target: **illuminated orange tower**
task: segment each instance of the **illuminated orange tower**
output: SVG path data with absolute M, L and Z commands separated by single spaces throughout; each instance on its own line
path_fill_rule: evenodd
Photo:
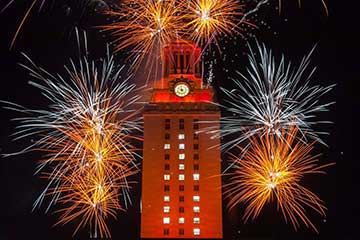
M 213 100 L 213 90 L 209 87 L 204 87 L 201 78 L 201 66 L 200 61 L 201 49 L 183 41 L 178 41 L 165 47 L 162 52 L 163 64 L 163 78 L 155 82 L 150 101 L 145 108 L 144 119 L 144 138 L 142 180 L 141 238 L 158 239 L 170 238 L 213 239 L 222 239 L 222 212 L 220 151 L 218 138 L 212 139 L 210 135 L 200 131 L 210 126 L 219 127 L 220 114 L 218 108 L 209 102 Z

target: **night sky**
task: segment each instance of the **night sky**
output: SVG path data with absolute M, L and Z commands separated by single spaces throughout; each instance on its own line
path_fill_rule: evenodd
M 266 207 L 261 215 L 255 221 L 244 224 L 241 219 L 244 208 L 242 206 L 229 213 L 224 206 L 224 239 L 315 239 L 319 240 L 332 239 L 359 239 L 358 224 L 360 218 L 357 176 L 360 164 L 356 150 L 360 131 L 356 124 L 360 108 L 360 97 L 356 88 L 359 77 L 359 40 L 356 35 L 360 33 L 357 24 L 358 13 L 354 1 L 327 0 L 330 14 L 326 16 L 319 0 L 302 0 L 303 6 L 299 9 L 296 1 L 285 1 L 281 15 L 273 6 L 266 6 L 251 19 L 259 28 L 246 30 L 245 37 L 251 44 L 255 43 L 253 36 L 273 49 L 278 58 L 282 52 L 290 60 L 296 63 L 317 44 L 312 60 L 312 66 L 318 67 L 312 82 L 326 85 L 337 83 L 336 88 L 321 101 L 325 102 L 336 101 L 328 113 L 321 114 L 320 119 L 335 122 L 331 125 L 319 126 L 319 130 L 329 131 L 330 135 L 323 138 L 329 147 L 317 146 L 314 153 L 322 153 L 321 163 L 336 162 L 336 166 L 327 169 L 328 175 L 316 175 L 305 178 L 304 184 L 320 196 L 328 207 L 327 218 L 323 219 L 317 214 L 309 215 L 321 233 L 319 235 L 304 227 L 295 232 L 291 226 L 285 223 L 280 213 L 276 212 L 273 207 Z M 43 108 L 49 103 L 40 95 L 38 90 L 26 83 L 31 79 L 25 69 L 17 64 L 26 62 L 21 52 L 30 56 L 32 60 L 49 71 L 63 73 L 63 65 L 68 63 L 69 57 L 77 58 L 78 54 L 74 32 L 74 26 L 87 30 L 91 57 L 96 58 L 104 56 L 105 43 L 112 40 L 109 34 L 100 32 L 94 27 L 109 22 L 107 18 L 93 10 L 95 6 L 102 9 L 102 1 L 93 0 L 86 9 L 80 1 L 47 0 L 41 12 L 35 7 L 20 33 L 13 49 L 9 50 L 13 34 L 31 2 L 23 0 L 16 0 L 14 4 L 0 15 L 0 99 L 17 103 L 32 108 Z M 31 153 L 24 155 L 0 159 L 1 208 L 0 239 L 70 239 L 75 225 L 70 224 L 63 227 L 52 227 L 57 218 L 50 213 L 46 214 L 44 208 L 31 212 L 32 204 L 40 192 L 45 182 L 33 175 L 39 154 Z M 248 63 L 246 55 L 247 49 L 244 39 L 238 36 L 237 40 L 224 38 L 221 43 L 223 53 L 214 55 L 218 60 L 214 66 L 215 82 L 215 90 L 220 86 L 232 88 L 229 78 L 235 76 L 235 70 L 243 71 Z M 114 239 L 139 239 L 140 231 L 140 216 L 139 211 L 140 185 L 135 185 L 131 191 L 133 195 L 133 205 L 125 212 L 119 212 L 117 220 L 111 220 L 109 226 Z M 10 120 L 20 115 L 1 108 L 0 154 L 18 151 L 28 142 L 24 141 L 12 142 L 10 136 L 15 130 L 15 123 Z M 88 234 L 84 231 L 75 238 L 84 240 Z M 118 53 L 119 62 L 127 53 Z M 1 9 L 8 0 L 2 0 L 0 4 Z M 134 179 L 140 182 L 140 174 Z M 213 60 L 208 55 L 207 63 Z M 136 82 L 140 84 L 142 79 L 138 78 Z M 277 1 L 273 0 L 274 6 Z

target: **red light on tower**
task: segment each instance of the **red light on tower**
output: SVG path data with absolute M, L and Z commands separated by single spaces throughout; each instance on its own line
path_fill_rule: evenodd
M 213 92 L 211 88 L 204 88 L 202 83 L 200 57 L 201 49 L 181 40 L 166 46 L 163 50 L 163 78 L 155 83 L 150 102 L 146 106 L 144 116 L 144 137 L 142 183 L 141 238 L 161 239 L 176 238 L 191 238 L 222 239 L 222 215 L 220 163 L 220 150 L 215 146 L 219 145 L 219 139 L 213 139 L 201 130 L 210 126 L 218 127 L 220 115 L 218 108 L 212 104 Z

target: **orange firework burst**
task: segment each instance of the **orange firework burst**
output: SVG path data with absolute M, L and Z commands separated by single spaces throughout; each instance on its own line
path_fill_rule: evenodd
M 151 56 L 156 58 L 160 55 L 160 51 L 164 45 L 169 43 L 173 40 L 177 38 L 179 28 L 182 17 L 180 13 L 182 6 L 180 2 L 175 0 L 145 0 L 133 1 L 127 0 L 122 4 L 122 8 L 120 12 L 112 11 L 105 12 L 109 15 L 116 17 L 118 17 L 119 21 L 101 28 L 107 31 L 111 31 L 116 38 L 115 42 L 117 51 L 131 47 L 132 56 L 136 56 L 138 63 L 142 62 L 145 56 Z M 150 58 L 147 62 L 147 66 L 155 64 L 154 58 Z M 139 63 L 135 66 L 138 67 Z
M 238 0 L 197 0 L 193 1 L 188 1 L 188 13 L 186 16 L 188 22 L 184 28 L 188 30 L 187 34 L 191 40 L 201 44 L 206 43 L 210 43 L 213 41 L 217 42 L 216 36 L 221 35 L 231 35 L 234 33 L 240 33 L 240 26 L 239 28 L 240 19 L 239 17 L 243 15 L 243 5 L 240 4 Z
M 285 141 L 273 135 L 268 135 L 250 138 L 250 148 L 244 152 L 244 160 L 234 156 L 234 165 L 235 171 L 231 174 L 231 182 L 224 187 L 228 187 L 224 194 L 230 199 L 228 205 L 231 209 L 241 202 L 246 203 L 247 205 L 243 219 L 247 222 L 250 218 L 254 220 L 259 215 L 265 204 L 271 201 L 276 200 L 278 210 L 282 212 L 286 222 L 290 221 L 295 229 L 299 229 L 301 220 L 306 226 L 318 231 L 306 214 L 305 206 L 314 210 L 325 217 L 325 207 L 322 200 L 309 190 L 301 185 L 301 181 L 306 174 L 319 173 L 324 173 L 323 168 L 333 164 L 319 165 L 317 159 L 319 155 L 315 156 L 310 155 L 314 143 L 310 144 L 306 144 L 300 141 L 294 143 L 298 129 L 293 128 L 287 136 Z

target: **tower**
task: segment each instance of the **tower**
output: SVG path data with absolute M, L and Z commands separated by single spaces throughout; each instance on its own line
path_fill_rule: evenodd
M 200 58 L 202 49 L 183 41 L 177 41 L 163 48 L 162 52 L 163 66 L 163 78 L 155 82 L 150 101 L 145 107 L 144 118 L 144 132 L 142 178 L 141 233 L 141 238 L 161 239 L 165 238 L 222 239 L 222 215 L 220 162 L 219 138 L 212 139 L 210 135 L 202 131 L 209 126 L 218 127 L 220 115 L 218 108 L 212 104 L 213 92 L 211 88 L 205 88 L 202 83 Z

